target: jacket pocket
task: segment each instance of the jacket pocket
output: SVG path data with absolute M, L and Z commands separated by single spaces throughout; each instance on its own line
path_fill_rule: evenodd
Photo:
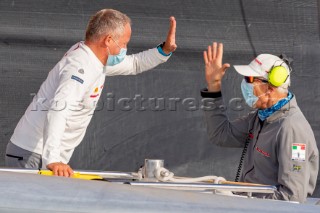
M 6 154 L 7 157 L 15 158 L 19 160 L 23 160 L 23 157 L 9 154 Z

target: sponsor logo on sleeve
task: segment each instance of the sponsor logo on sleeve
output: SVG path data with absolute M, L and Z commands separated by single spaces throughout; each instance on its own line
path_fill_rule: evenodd
M 306 144 L 300 143 L 296 143 L 292 144 L 292 160 L 295 161 L 305 161 L 306 153 Z
M 302 168 L 302 166 L 293 164 L 293 166 L 292 171 L 295 172 L 300 172 Z
M 84 83 L 84 80 L 74 75 L 72 75 L 71 78 L 72 79 L 77 81 L 82 84 Z

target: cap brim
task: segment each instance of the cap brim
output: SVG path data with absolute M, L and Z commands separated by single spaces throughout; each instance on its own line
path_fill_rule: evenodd
M 262 75 L 260 74 L 259 74 L 255 71 L 248 65 L 234 65 L 235 70 L 241 75 L 246 76 L 253 76 L 257 77 Z

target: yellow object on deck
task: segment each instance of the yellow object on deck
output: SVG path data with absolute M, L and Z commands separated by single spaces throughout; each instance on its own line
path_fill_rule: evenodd
M 101 176 L 97 175 L 85 174 L 75 173 L 70 177 L 73 178 L 88 180 L 102 180 L 103 178 Z M 38 174 L 46 176 L 54 176 L 52 171 L 48 170 L 40 170 L 38 173 Z

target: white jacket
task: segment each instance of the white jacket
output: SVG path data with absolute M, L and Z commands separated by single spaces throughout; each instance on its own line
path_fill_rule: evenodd
M 135 75 L 144 71 L 149 70 L 168 60 L 169 57 L 161 55 L 156 48 L 151 49 L 137 54 L 126 56 L 123 62 L 114 66 L 104 66 L 98 59 L 88 46 L 86 46 L 82 41 L 73 46 L 49 73 L 47 78 L 42 84 L 37 94 L 20 120 L 11 138 L 11 142 L 24 149 L 42 155 L 43 167 L 54 162 L 59 162 L 68 163 L 76 146 L 81 142 L 84 136 L 88 125 L 93 115 L 96 104 L 100 98 L 106 76 L 123 75 Z

